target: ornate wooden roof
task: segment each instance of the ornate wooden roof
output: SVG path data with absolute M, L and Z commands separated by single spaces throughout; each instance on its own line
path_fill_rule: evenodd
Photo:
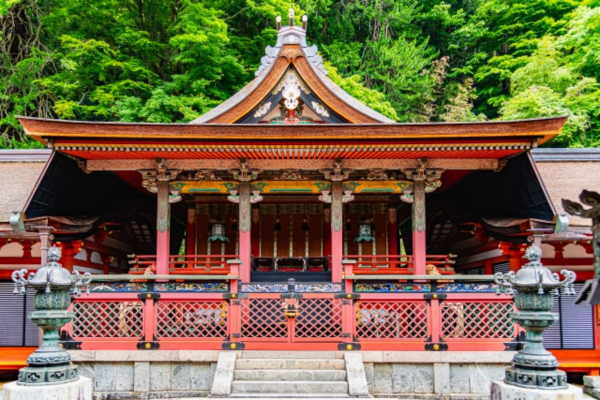
M 290 76 L 301 89 L 299 93 L 306 113 L 310 112 L 314 118 L 320 121 L 348 123 L 393 123 L 395 122 L 366 106 L 348 94 L 327 77 L 328 72 L 324 67 L 316 45 L 308 46 L 306 39 L 306 17 L 303 16 L 304 26 L 294 26 L 292 16 L 289 26 L 281 27 L 278 19 L 278 37 L 274 47 L 267 46 L 259 68 L 255 73 L 256 78 L 228 100 L 192 122 L 192 124 L 219 123 L 259 122 L 266 114 L 260 111 L 277 111 L 281 98 L 281 87 L 290 82 Z M 254 120 L 246 118 L 256 115 Z
M 109 161 L 114 160 L 152 160 L 158 157 L 173 160 L 261 160 L 329 160 L 340 159 L 371 162 L 367 160 L 414 160 L 424 157 L 449 160 L 480 160 L 493 170 L 500 159 L 524 152 L 558 135 L 566 120 L 566 116 L 529 120 L 462 123 L 395 123 L 351 97 L 329 79 L 315 45 L 308 46 L 306 42 L 306 17 L 303 26 L 278 27 L 278 38 L 275 47 L 268 46 L 254 80 L 228 100 L 189 124 L 162 124 L 66 121 L 24 117 L 18 117 L 27 134 L 65 154 L 87 160 Z M 220 168 L 202 162 L 194 164 L 194 168 Z M 380 168 L 395 168 L 393 163 Z

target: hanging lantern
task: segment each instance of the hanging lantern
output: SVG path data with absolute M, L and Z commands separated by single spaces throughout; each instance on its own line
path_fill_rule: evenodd
M 309 229 L 308 218 L 307 220 L 306 215 L 303 219 L 302 226 L 302 230 L 304 231 L 308 231 Z
M 219 218 L 218 220 L 212 223 L 211 228 L 211 235 L 208 239 L 208 241 L 220 241 L 227 242 L 230 240 L 226 237 L 225 232 L 225 225 L 223 221 Z
M 277 213 L 274 226 L 274 231 L 281 231 L 281 225 L 279 215 L 279 204 L 277 204 Z
M 372 235 L 372 227 L 371 223 L 369 219 L 363 219 L 357 224 L 358 226 L 358 236 L 355 240 L 355 242 L 367 241 L 366 242 L 374 241 L 374 239 Z
M 301 229 L 304 231 L 308 231 L 309 230 L 308 217 L 306 214 L 306 205 L 303 205 L 303 210 L 305 215 L 304 216 Z

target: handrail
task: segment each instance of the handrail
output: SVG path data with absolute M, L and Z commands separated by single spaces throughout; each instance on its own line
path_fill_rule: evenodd
M 92 282 L 97 281 L 130 281 L 153 280 L 236 280 L 240 277 L 236 275 L 139 275 L 121 274 L 119 275 L 92 275 Z
M 345 277 L 345 279 L 352 280 L 411 280 L 409 281 L 418 280 L 442 280 L 449 281 L 447 280 L 458 281 L 462 280 L 469 281 L 494 281 L 494 275 L 404 275 L 390 274 L 388 275 L 349 275 Z

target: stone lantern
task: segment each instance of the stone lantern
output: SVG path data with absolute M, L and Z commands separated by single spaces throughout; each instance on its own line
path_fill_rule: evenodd
M 27 358 L 28 367 L 23 368 L 19 371 L 17 384 L 28 386 L 52 385 L 72 382 L 79 379 L 77 367 L 71 363 L 71 356 L 59 344 L 59 329 L 73 319 L 74 313 L 66 311 L 71 302 L 71 289 L 74 295 L 80 295 L 83 288 L 89 293 L 88 285 L 93 277 L 88 273 L 81 275 L 76 271 L 72 273 L 65 269 L 57 262 L 61 256 L 61 250 L 55 246 L 47 251 L 48 264 L 26 277 L 29 272 L 25 269 L 12 272 L 12 279 L 15 283 L 14 294 L 25 293 L 27 287 L 37 289 L 34 299 L 34 305 L 37 310 L 28 314 L 29 319 L 43 330 L 43 344 Z
M 544 348 L 542 333 L 557 321 L 558 314 L 550 312 L 554 303 L 553 294 L 558 294 L 560 288 L 565 295 L 575 295 L 573 284 L 576 277 L 574 272 L 566 270 L 560 271 L 565 279 L 561 281 L 558 275 L 543 266 L 540 261 L 543 251 L 533 243 L 526 251 L 525 256 L 529 261 L 519 272 L 497 273 L 494 278 L 497 284 L 505 288 L 505 293 L 509 295 L 515 294 L 515 304 L 519 311 L 511 314 L 512 320 L 526 330 L 526 344 L 514 357 L 512 361 L 513 365 L 506 369 L 504 383 L 530 389 L 550 389 L 559 390 L 568 388 L 565 372 L 557 370 L 558 363 L 555 357 Z

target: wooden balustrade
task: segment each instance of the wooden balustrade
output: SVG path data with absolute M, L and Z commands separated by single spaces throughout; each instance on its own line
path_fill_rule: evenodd
M 520 330 L 509 317 L 514 308 L 512 298 L 504 294 L 496 295 L 489 276 L 479 277 L 455 275 L 451 284 L 435 277 L 422 282 L 423 276 L 417 276 L 409 282 L 402 283 L 372 275 L 373 280 L 354 281 L 353 275 L 346 275 L 346 291 L 320 293 L 299 288 L 303 296 L 291 296 L 279 293 L 238 292 L 237 276 L 219 276 L 220 286 L 212 292 L 210 276 L 190 276 L 183 282 L 176 282 L 184 276 L 173 277 L 171 282 L 162 281 L 166 276 L 156 276 L 143 283 L 133 281 L 117 283 L 98 289 L 98 283 L 106 284 L 117 279 L 112 275 L 94 277 L 98 282 L 90 295 L 77 297 L 70 308 L 75 314 L 74 321 L 65 327 L 65 336 L 81 344 L 81 348 L 89 350 L 158 348 L 162 350 L 208 349 L 219 350 L 234 344 L 248 350 L 332 350 L 359 345 L 362 350 L 399 350 L 500 351 L 515 340 Z M 299 312 L 295 318 L 285 315 L 290 305 Z M 386 285 L 395 285 L 396 291 L 375 291 Z M 117 285 L 130 285 L 126 291 L 117 291 Z M 361 281 L 373 288 L 373 292 L 360 285 Z
M 239 258 L 237 255 L 173 255 L 169 257 L 169 272 L 173 274 L 198 275 L 218 275 L 229 274 L 231 271 L 229 263 Z M 148 267 L 156 265 L 156 255 L 134 255 L 129 262 L 133 267 L 130 270 L 130 274 L 139 275 L 143 275 Z
M 343 257 L 345 261 L 354 261 L 354 274 L 411 274 L 414 272 L 413 265 L 413 255 L 348 255 Z M 434 265 L 442 275 L 451 275 L 455 273 L 454 269 L 451 266 L 454 262 L 455 255 L 426 255 L 426 263 L 429 265 Z

